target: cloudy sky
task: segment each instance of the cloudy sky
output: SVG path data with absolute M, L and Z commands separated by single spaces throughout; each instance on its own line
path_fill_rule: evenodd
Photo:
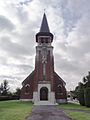
M 34 68 L 35 48 L 36 44 L 35 39 L 35 35 L 39 30 L 41 24 L 42 18 L 44 11 L 45 8 L 49 26 L 51 31 L 54 35 L 54 41 L 53 43 L 54 49 L 55 69 L 58 74 L 65 80 L 66 84 L 66 88 L 69 90 L 73 90 L 78 83 L 78 82 L 82 80 L 83 76 L 87 75 L 89 70 L 90 70 L 90 20 L 90 0 L 6 0 L 0 0 L 0 84 L 3 80 L 7 79 L 9 82 L 9 86 L 13 89 L 18 88 L 16 87 L 21 87 L 21 83 L 30 73 Z

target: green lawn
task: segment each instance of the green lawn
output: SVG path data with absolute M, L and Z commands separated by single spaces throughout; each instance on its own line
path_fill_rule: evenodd
M 0 120 L 25 120 L 26 117 L 31 113 L 33 104 L 31 102 L 27 102 L 15 101 L 0 101 Z
M 60 108 L 64 110 L 67 115 L 71 118 L 73 119 L 71 120 L 90 120 L 90 108 L 84 107 L 86 106 L 81 106 L 78 104 L 72 104 L 68 103 L 70 104 L 65 104 L 59 105 Z
M 32 110 L 33 104 L 30 102 L 13 101 L 12 101 L 2 101 L 4 102 L 0 102 L 0 120 L 25 120 L 25 119 L 29 114 L 30 116 L 30 114 Z M 64 110 L 67 115 L 71 118 L 73 119 L 71 120 L 90 120 L 90 108 L 84 107 L 86 106 L 81 106 L 77 104 L 63 104 L 59 105 L 60 108 Z

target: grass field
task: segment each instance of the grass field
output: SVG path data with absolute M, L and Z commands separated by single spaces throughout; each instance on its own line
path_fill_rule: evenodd
M 0 120 L 25 120 L 25 118 L 27 118 L 28 114 L 29 116 L 32 110 L 33 104 L 30 102 L 13 101 L 3 101 L 1 102 L 0 103 Z M 84 107 L 86 106 L 81 106 L 77 104 L 62 104 L 57 107 L 59 107 L 64 110 L 67 115 L 71 118 L 73 119 L 71 120 L 90 120 L 90 108 Z
M 69 116 L 71 118 L 73 119 L 71 120 L 90 120 L 90 108 L 84 107 L 86 106 L 81 106 L 78 104 L 63 104 L 58 106 L 60 107 L 60 108 L 64 110 L 68 117 Z
M 0 120 L 25 120 L 25 119 L 29 114 L 30 116 L 30 112 L 31 114 L 33 104 L 31 102 L 27 102 L 15 101 L 1 101 L 0 104 Z

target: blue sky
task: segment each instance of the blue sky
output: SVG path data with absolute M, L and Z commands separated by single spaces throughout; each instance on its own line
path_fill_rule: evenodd
M 78 83 L 82 80 L 83 76 L 87 75 L 90 69 L 89 64 L 90 66 L 90 6 L 90 0 L 6 0 L 8 1 L 4 0 L 0 2 L 0 83 L 5 79 L 7 79 L 12 90 L 16 88 L 17 87 L 21 87 L 21 83 L 30 73 L 34 68 L 34 66 L 35 60 L 34 62 L 35 54 L 35 48 L 36 44 L 35 39 L 35 34 L 39 31 L 44 11 L 44 9 L 46 9 L 46 13 L 50 30 L 54 35 L 54 43 L 53 41 L 54 51 L 55 69 L 58 74 L 65 80 L 66 84 L 66 88 L 69 90 L 73 90 Z

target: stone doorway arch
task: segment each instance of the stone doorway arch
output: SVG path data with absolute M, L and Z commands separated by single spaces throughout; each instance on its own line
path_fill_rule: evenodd
M 40 90 L 40 100 L 43 101 L 48 101 L 48 88 L 46 87 L 42 87 Z

